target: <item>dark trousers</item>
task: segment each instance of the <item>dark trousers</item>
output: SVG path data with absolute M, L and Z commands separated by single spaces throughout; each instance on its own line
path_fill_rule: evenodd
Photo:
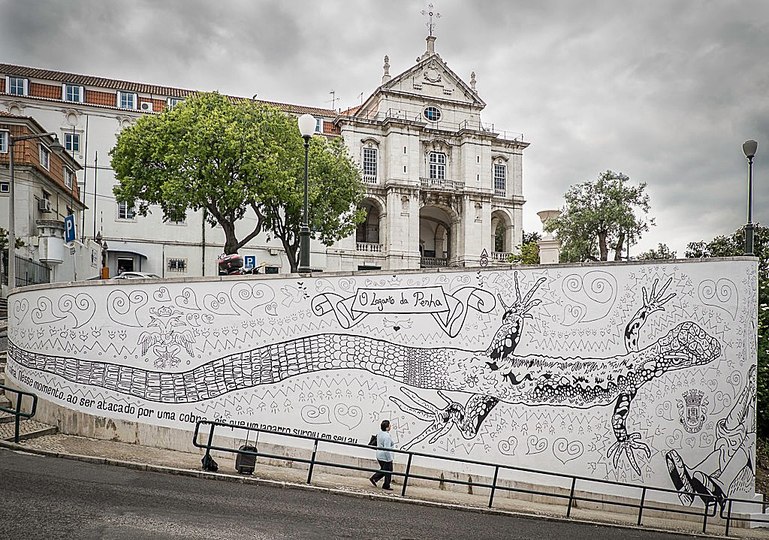
M 393 461 L 384 461 L 378 460 L 381 470 L 375 473 L 371 478 L 375 483 L 384 478 L 383 488 L 390 488 L 390 484 L 392 475 L 391 473 L 393 469 Z

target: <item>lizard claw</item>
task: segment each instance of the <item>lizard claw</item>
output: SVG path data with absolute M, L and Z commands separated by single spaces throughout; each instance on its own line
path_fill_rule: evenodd
M 672 280 L 672 276 L 664 284 L 659 291 L 656 291 L 657 282 L 656 278 L 652 285 L 651 294 L 647 294 L 646 288 L 642 286 L 643 304 L 649 311 L 651 313 L 664 310 L 664 305 L 675 296 L 675 292 L 663 297 Z
M 607 452 L 607 457 L 612 458 L 612 462 L 615 468 L 618 466 L 619 460 L 622 455 L 626 456 L 629 463 L 635 472 L 640 476 L 641 472 L 635 453 L 636 451 L 640 451 L 645 454 L 647 459 L 651 457 L 651 451 L 649 447 L 646 443 L 640 441 L 641 433 L 630 433 L 625 441 L 617 441 L 611 446 Z

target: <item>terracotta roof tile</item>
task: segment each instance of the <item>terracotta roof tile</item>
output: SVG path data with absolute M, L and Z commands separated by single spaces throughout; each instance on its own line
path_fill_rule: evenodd
M 192 90 L 134 82 L 116 79 L 112 79 L 37 68 L 10 64 L 0 63 L 0 74 L 4 75 L 79 85 L 91 87 L 139 93 L 183 98 L 198 91 Z M 256 101 L 277 107 L 284 111 L 296 114 L 302 114 L 307 113 L 326 118 L 334 118 L 338 115 L 336 111 L 329 109 L 261 100 Z M 99 104 L 107 105 L 115 102 L 113 97 L 103 104 L 100 100 Z M 234 96 L 228 96 L 237 100 L 244 100 L 249 98 Z

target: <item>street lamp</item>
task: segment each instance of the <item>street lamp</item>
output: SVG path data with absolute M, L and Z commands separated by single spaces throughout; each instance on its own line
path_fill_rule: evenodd
M 753 177 L 753 159 L 756 153 L 758 145 L 757 141 L 753 140 L 748 140 L 743 143 L 742 149 L 745 156 L 748 160 L 748 204 L 747 223 L 745 227 L 745 255 L 754 255 L 754 226 L 752 222 L 752 203 L 753 195 L 752 191 Z
M 15 287 L 16 281 L 15 246 L 16 242 L 15 233 L 15 204 L 14 187 L 15 183 L 14 162 L 14 146 L 16 142 L 50 137 L 54 140 L 49 146 L 52 151 L 59 153 L 65 149 L 59 142 L 57 134 L 52 132 L 19 136 L 9 135 L 9 201 L 8 260 L 8 285 L 9 291 Z
M 315 131 L 316 124 L 316 120 L 311 114 L 303 114 L 298 119 L 298 124 L 300 133 L 304 140 L 305 159 L 304 166 L 304 190 L 303 213 L 302 222 L 300 228 L 300 260 L 298 272 L 310 272 L 310 232 L 308 222 L 308 161 L 309 145 L 310 139 Z

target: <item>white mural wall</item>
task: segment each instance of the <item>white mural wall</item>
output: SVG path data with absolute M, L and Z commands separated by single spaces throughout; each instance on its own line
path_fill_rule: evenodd
M 8 374 L 16 384 L 60 405 L 95 415 L 187 430 L 199 419 L 214 419 L 364 444 L 383 418 L 391 419 L 399 448 L 702 493 L 717 498 L 754 496 L 756 356 L 756 262 L 738 259 L 672 263 L 537 267 L 533 269 L 350 275 L 297 278 L 94 284 L 23 291 L 10 296 Z M 681 504 L 702 503 L 682 494 Z

